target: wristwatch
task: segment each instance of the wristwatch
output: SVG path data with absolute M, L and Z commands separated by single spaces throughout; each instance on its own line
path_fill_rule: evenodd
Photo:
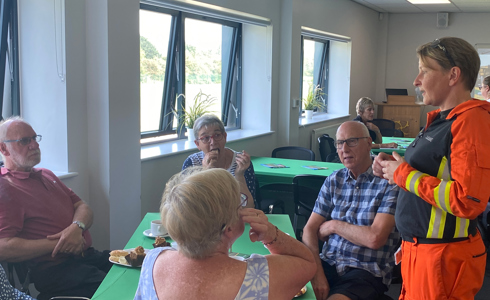
M 79 221 L 75 221 L 71 223 L 78 225 L 77 226 L 82 229 L 82 231 L 85 231 L 85 224 L 83 222 Z

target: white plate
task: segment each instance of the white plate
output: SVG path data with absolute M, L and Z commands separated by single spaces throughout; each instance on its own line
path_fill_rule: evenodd
M 293 297 L 297 298 L 302 296 L 306 293 L 307 289 L 307 288 L 306 284 L 302 289 L 301 292 L 303 293 L 299 295 L 296 295 Z
M 245 258 L 241 256 L 233 255 L 235 256 L 230 256 L 231 258 L 241 261 L 245 261 Z
M 130 267 L 131 269 L 132 266 L 128 264 L 124 264 L 117 262 L 111 261 L 109 258 L 109 260 L 111 263 L 127 267 Z M 129 248 L 131 249 L 123 249 L 123 251 L 125 251 L 129 253 L 131 251 L 135 249 L 133 248 Z M 149 249 L 144 249 L 145 254 L 149 252 L 151 250 Z M 142 266 L 138 266 L 136 267 L 140 267 Z
M 148 237 L 152 238 L 156 238 L 156 236 L 155 236 L 151 233 L 151 229 L 148 229 L 144 231 L 143 234 Z M 167 233 L 163 235 L 160 235 L 160 237 L 169 237 L 169 234 Z

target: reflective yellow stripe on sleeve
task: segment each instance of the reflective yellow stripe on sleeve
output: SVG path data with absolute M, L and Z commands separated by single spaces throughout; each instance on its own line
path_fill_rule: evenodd
M 416 194 L 416 195 L 420 197 L 418 190 L 418 186 L 421 178 L 427 176 L 427 175 L 419 171 L 411 171 L 407 177 L 406 183 L 405 185 L 408 191 L 409 191 Z

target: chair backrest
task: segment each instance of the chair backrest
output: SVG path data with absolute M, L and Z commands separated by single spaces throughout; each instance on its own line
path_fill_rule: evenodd
M 30 270 L 27 266 L 25 262 L 19 262 L 17 263 L 9 263 L 7 264 L 8 276 L 9 281 L 12 286 L 17 288 L 22 292 L 27 294 L 30 295 L 29 284 L 30 286 Z M 17 276 L 17 279 L 21 286 L 17 287 L 15 283 L 16 283 L 14 275 L 14 269 Z
M 380 132 L 383 129 L 389 129 L 393 130 L 395 129 L 395 125 L 394 121 L 386 119 L 373 119 L 372 122 L 375 125 L 380 129 Z
M 337 152 L 335 146 L 334 141 L 335 143 L 334 139 L 327 134 L 323 134 L 323 135 L 318 137 L 319 147 L 319 151 L 321 158 L 322 161 L 326 162 L 329 155 Z
M 396 129 L 395 128 L 393 135 L 393 137 L 404 137 L 404 135 L 403 131 Z
M 394 136 L 395 126 L 395 125 L 394 121 L 386 119 L 374 119 L 373 118 L 372 123 L 378 127 L 382 136 L 388 136 L 386 137 Z
M 291 159 L 304 160 L 315 161 L 315 153 L 311 150 L 306 148 L 295 146 L 284 146 L 286 147 L 281 147 L 277 148 L 272 151 L 272 157 L 281 158 Z
M 314 175 L 296 175 L 293 179 L 293 188 L 295 211 L 295 220 L 299 216 L 303 217 L 307 220 L 311 214 L 321 188 L 324 183 L 326 176 Z M 302 229 L 298 228 L 294 228 L 296 233 L 297 238 L 301 236 Z M 297 227 L 297 222 L 294 222 L 295 227 Z

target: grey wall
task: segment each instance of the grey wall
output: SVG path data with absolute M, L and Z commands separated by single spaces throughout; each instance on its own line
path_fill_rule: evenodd
M 386 87 L 401 88 L 407 88 L 410 95 L 415 95 L 413 81 L 418 73 L 418 61 L 415 50 L 420 45 L 434 40 L 439 37 L 452 36 L 463 38 L 473 45 L 480 43 L 489 43 L 489 36 L 486 29 L 490 26 L 490 13 L 449 13 L 449 26 L 446 28 L 436 28 L 436 13 L 429 13 L 425 14 L 393 14 L 389 16 L 387 39 L 387 51 L 384 59 L 386 62 Z M 436 108 L 431 106 L 427 106 L 422 109 L 421 116 L 421 125 L 426 125 L 426 113 Z M 378 82 L 379 89 L 384 89 L 382 83 Z M 379 59 L 383 59 L 382 54 Z

